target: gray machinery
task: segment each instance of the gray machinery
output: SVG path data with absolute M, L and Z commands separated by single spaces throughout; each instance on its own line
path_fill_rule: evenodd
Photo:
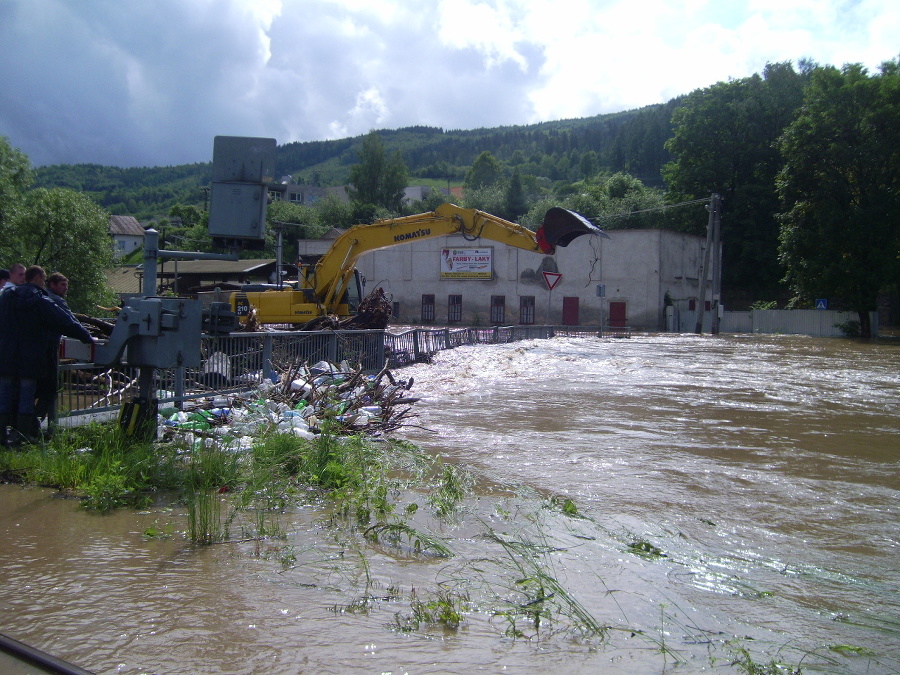
M 151 229 L 146 231 L 144 246 L 144 297 L 129 299 L 119 313 L 109 340 L 95 350 L 95 363 L 108 367 L 121 362 L 138 369 L 138 396 L 120 406 L 119 423 L 127 434 L 155 438 L 158 403 L 154 387 L 154 370 L 183 367 L 199 368 L 201 359 L 201 333 L 227 334 L 237 327 L 237 318 L 227 303 L 215 303 L 204 309 L 200 300 L 174 297 L 155 297 L 157 280 L 156 264 L 159 258 L 210 259 L 236 259 L 239 248 L 262 248 L 265 240 L 265 221 L 268 183 L 272 180 L 276 144 L 274 139 L 217 136 L 214 141 L 213 176 L 210 204 L 209 231 L 217 245 L 232 249 L 232 254 L 211 254 L 158 250 L 158 233 Z
M 120 407 L 119 423 L 128 434 L 154 438 L 158 405 L 154 387 L 154 370 L 176 367 L 200 367 L 200 342 L 203 310 L 201 302 L 194 299 L 149 297 L 130 299 L 120 311 L 108 342 L 104 345 L 99 345 L 95 352 L 95 362 L 108 367 L 118 363 L 124 354 L 126 364 L 138 368 L 138 396 Z

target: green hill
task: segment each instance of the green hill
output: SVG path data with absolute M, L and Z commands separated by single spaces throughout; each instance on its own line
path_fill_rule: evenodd
M 671 115 L 679 100 L 620 113 L 526 125 L 468 130 L 448 130 L 423 126 L 378 131 L 388 153 L 399 151 L 407 164 L 413 184 L 459 183 L 478 155 L 489 150 L 507 169 L 553 181 L 573 181 L 603 169 L 628 172 L 651 186 L 662 186 L 660 169 L 670 158 L 663 145 L 671 134 Z M 35 169 L 37 187 L 64 187 L 82 191 L 112 213 L 133 215 L 143 221 L 166 214 L 174 203 L 204 206 L 211 175 L 211 162 L 166 167 L 120 168 L 89 164 L 48 166 Z M 296 182 L 324 186 L 346 184 L 364 136 L 333 140 L 287 143 L 276 148 L 276 179 L 290 174 Z

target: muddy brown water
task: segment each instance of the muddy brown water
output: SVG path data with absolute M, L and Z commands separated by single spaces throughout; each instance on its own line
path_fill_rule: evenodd
M 747 672 L 748 666 L 782 662 L 814 672 L 889 673 L 900 672 L 900 345 L 786 336 L 635 336 L 629 339 L 570 338 L 459 348 L 397 372 L 414 380 L 418 416 L 403 436 L 485 479 L 458 519 L 428 525 L 455 550 L 452 558 L 425 557 L 336 535 L 316 508 L 295 509 L 280 516 L 287 538 L 196 547 L 186 542 L 184 510 L 163 503 L 141 512 L 94 515 L 47 489 L 0 486 L 0 631 L 98 673 L 214 673 L 691 672 Z M 502 607 L 525 606 L 521 580 L 535 569 L 496 545 L 499 539 L 529 543 L 543 571 L 559 583 L 556 604 L 538 630 L 520 619 L 516 638 Z M 411 601 L 437 588 L 465 589 L 469 601 L 461 628 L 399 630 L 397 617 L 409 616 Z M 562 606 L 570 598 L 607 629 L 602 638 L 580 635 Z M 577 504 L 577 519 L 548 506 L 551 496 Z M 166 539 L 143 536 L 150 526 L 171 533 Z

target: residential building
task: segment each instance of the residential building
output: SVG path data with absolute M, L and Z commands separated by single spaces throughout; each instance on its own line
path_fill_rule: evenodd
M 142 246 L 144 238 L 144 229 L 137 219 L 132 216 L 114 215 L 109 216 L 109 233 L 112 238 L 115 256 L 119 258 Z
M 290 183 L 280 183 L 278 184 L 270 184 L 268 189 L 270 197 L 274 201 L 282 201 L 309 206 L 323 199 L 327 193 L 327 188 L 308 185 L 302 185 Z

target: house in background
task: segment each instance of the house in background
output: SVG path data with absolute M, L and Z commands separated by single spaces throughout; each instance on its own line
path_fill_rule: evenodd
M 269 185 L 268 190 L 269 195 L 272 201 L 283 201 L 310 206 L 323 199 L 328 193 L 326 188 L 316 186 L 295 184 L 290 182 L 283 182 Z
M 431 196 L 432 189 L 444 195 L 446 201 L 454 201 L 458 203 L 461 194 L 455 195 L 447 188 L 433 188 L 430 186 L 415 185 L 406 187 L 404 191 L 403 203 L 408 205 L 414 202 L 423 200 Z
M 143 244 L 145 232 L 143 227 L 136 218 L 132 216 L 114 215 L 109 216 L 109 233 L 113 239 L 114 253 L 117 259 L 141 247 Z

